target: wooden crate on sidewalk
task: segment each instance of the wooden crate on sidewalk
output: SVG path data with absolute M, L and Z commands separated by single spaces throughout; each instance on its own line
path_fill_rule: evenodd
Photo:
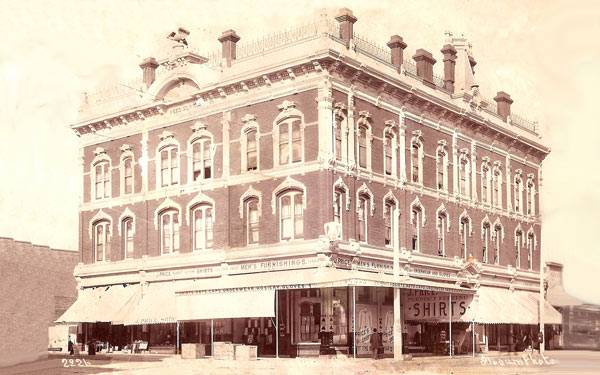
M 181 345 L 181 357 L 185 359 L 192 359 L 201 358 L 206 356 L 205 344 L 193 343 L 185 343 Z
M 257 346 L 250 345 L 246 345 L 238 344 L 240 345 L 235 345 L 235 360 L 257 360 Z
M 214 342 L 213 346 L 214 350 L 213 357 L 214 359 L 225 360 L 234 360 L 234 345 L 230 342 Z

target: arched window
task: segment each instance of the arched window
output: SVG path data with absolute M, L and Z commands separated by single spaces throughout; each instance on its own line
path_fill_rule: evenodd
M 259 230 L 260 220 L 259 199 L 256 197 L 249 197 L 245 202 L 245 212 L 247 240 L 247 244 L 257 244 L 259 241 Z
M 279 196 L 278 201 L 279 201 L 280 239 L 283 240 L 289 240 L 303 238 L 303 228 L 304 224 L 303 217 L 303 194 L 301 191 L 293 190 L 289 190 Z
M 414 183 L 421 183 L 421 156 L 420 158 L 421 150 L 422 145 L 418 142 L 413 142 L 411 146 L 411 181 Z
M 396 150 L 397 146 L 396 137 L 393 129 L 388 126 L 384 131 L 384 137 L 383 141 L 384 145 L 384 171 L 386 175 L 391 176 L 396 176 L 397 172 Z
M 160 230 L 160 246 L 161 254 L 167 254 L 178 251 L 180 247 L 180 237 L 179 239 L 180 227 L 179 212 L 175 209 L 168 209 L 159 214 Z
M 301 122 L 299 118 L 290 118 L 283 121 L 278 124 L 279 144 L 279 164 L 283 165 L 302 161 L 302 141 Z
M 490 191 L 491 175 L 489 165 L 487 161 L 483 162 L 481 168 L 481 201 L 484 203 L 489 203 L 490 199 L 489 195 Z
M 110 187 L 110 164 L 108 160 L 103 160 L 94 164 L 94 175 L 95 197 L 96 199 L 109 198 L 111 190 Z
M 123 259 L 132 258 L 134 249 L 134 229 L 133 225 L 134 223 L 133 218 L 129 217 L 125 217 L 121 222 L 121 238 L 123 255 Z
M 358 127 L 358 135 L 357 133 L 358 141 L 358 157 L 359 167 L 363 168 L 367 168 L 368 164 L 367 165 L 368 139 L 367 133 L 369 128 L 363 124 Z
M 437 189 L 443 191 L 447 191 L 448 181 L 448 176 L 447 172 L 448 164 L 448 154 L 445 147 L 446 142 L 443 140 L 439 142 L 440 145 L 437 150 L 436 155 L 436 181 Z
M 528 263 L 528 269 L 531 270 L 533 269 L 533 255 L 535 248 L 535 235 L 532 230 L 528 234 L 527 238 L 527 242 L 528 258 L 527 257 Z
M 501 243 L 503 235 L 503 229 L 501 225 L 499 224 L 495 224 L 494 227 L 493 237 L 494 245 L 494 264 L 499 264 L 500 262 L 500 257 Z
M 438 248 L 438 256 L 446 256 L 446 239 L 445 235 L 448 230 L 448 218 L 446 212 L 439 212 L 437 219 L 437 226 Z
M 211 248 L 213 243 L 213 218 L 212 205 L 203 203 L 193 207 L 191 210 L 193 245 L 193 250 L 202 250 Z
M 122 159 L 122 194 L 129 194 L 133 193 L 133 182 L 134 184 L 133 175 L 133 156 L 127 156 Z
M 501 171 L 498 165 L 495 165 L 493 169 L 492 180 L 492 205 L 498 208 L 502 208 L 502 176 Z
M 422 211 L 420 207 L 413 207 L 411 214 L 412 224 L 412 250 L 416 251 L 420 251 L 420 230 L 422 226 L 423 220 L 423 215 Z
M 365 194 L 361 194 L 358 199 L 357 216 L 359 226 L 358 237 L 359 242 L 367 242 L 368 230 L 368 212 L 370 212 L 369 201 L 370 203 L 370 197 Z
M 488 263 L 489 259 L 489 247 L 491 236 L 491 227 L 489 222 L 484 222 L 482 225 L 482 253 L 481 258 L 483 263 Z
M 335 188 L 334 191 L 333 212 L 333 216 L 334 222 L 339 224 L 341 228 L 343 228 L 342 224 L 343 220 L 343 213 L 342 215 L 343 209 L 343 197 L 344 191 L 339 188 Z
M 532 178 L 529 178 L 527 182 L 527 190 L 526 194 L 527 198 L 527 215 L 535 215 L 535 185 Z
M 394 202 L 390 200 L 386 200 L 384 207 L 384 214 L 385 236 L 385 247 L 393 247 L 397 239 L 395 237 L 394 231 L 396 224 L 395 212 L 396 206 Z
M 110 222 L 107 220 L 102 220 L 93 224 L 93 238 L 94 260 L 96 262 L 101 262 L 110 259 L 110 241 L 111 235 Z
M 522 194 L 523 188 L 522 180 L 519 174 L 517 174 L 514 179 L 514 204 L 513 208 L 515 212 L 519 213 L 523 213 L 522 200 Z
M 245 164 L 244 171 L 258 170 L 258 133 L 256 127 L 251 127 L 244 132 L 245 152 L 242 156 L 242 159 Z
M 167 145 L 159 150 L 160 158 L 160 179 L 162 187 L 178 184 L 179 182 L 179 170 L 178 147 L 175 145 Z
M 517 268 L 521 268 L 521 259 L 520 261 L 521 255 L 521 248 L 523 244 L 523 234 L 521 230 L 516 230 L 515 233 L 515 267 Z
M 461 252 L 464 259 L 466 260 L 469 254 L 468 253 L 468 240 L 470 229 L 470 219 L 467 217 L 462 217 L 460 220 L 460 229 L 459 229 L 461 248 Z
M 464 197 L 468 197 L 470 188 L 470 164 L 467 156 L 464 152 L 460 158 L 459 163 L 458 174 L 459 174 L 458 178 L 459 186 L 459 194 Z
M 202 136 L 191 143 L 193 159 L 192 164 L 192 176 L 194 181 L 212 178 L 212 148 L 211 139 L 207 136 Z
M 342 148 L 343 140 L 342 117 L 337 115 L 335 115 L 335 124 L 334 122 L 335 130 L 334 128 L 335 136 L 335 156 L 336 160 L 341 161 L 342 161 Z

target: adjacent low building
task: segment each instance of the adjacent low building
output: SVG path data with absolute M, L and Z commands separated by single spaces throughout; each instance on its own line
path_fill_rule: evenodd
M 18 363 L 36 360 L 47 355 L 49 347 L 53 345 L 52 341 L 56 340 L 55 346 L 66 346 L 69 333 L 68 327 L 61 328 L 52 328 L 55 320 L 61 316 L 75 300 L 77 295 L 76 283 L 73 277 L 73 271 L 80 258 L 78 252 L 52 249 L 47 246 L 36 245 L 26 242 L 0 237 L 0 315 L 0 331 L 2 335 L 0 342 L 0 368 Z M 49 341 L 49 330 L 62 332 L 62 337 L 53 337 Z
M 81 140 L 83 198 L 80 211 L 80 249 L 82 262 L 74 269 L 80 293 L 77 302 L 58 321 L 83 322 L 83 340 L 99 339 L 120 347 L 142 340 L 153 351 L 176 352 L 181 342 L 211 344 L 217 340 L 258 346 L 258 355 L 313 355 L 340 352 L 369 356 L 369 338 L 375 328 L 382 334 L 385 354 L 399 356 L 403 353 L 447 355 L 493 350 L 514 350 L 525 336 L 538 336 L 540 310 L 547 320 L 561 320 L 556 311 L 540 298 L 541 224 L 539 215 L 541 164 L 550 151 L 540 138 L 538 126 L 511 112 L 512 97 L 500 91 L 492 101 L 481 97 L 473 76 L 476 63 L 465 37 L 450 37 L 442 48 L 443 77 L 436 74 L 434 54 L 421 48 L 405 57 L 406 42 L 396 34 L 383 47 L 353 32 L 357 17 L 345 8 L 333 19 L 326 17 L 245 45 L 235 31 L 227 30 L 218 38 L 222 50 L 206 55 L 188 46 L 188 31 L 182 28 L 168 35 L 173 47 L 162 55 L 142 60 L 140 81 L 111 90 L 85 95 L 81 121 L 71 126 Z

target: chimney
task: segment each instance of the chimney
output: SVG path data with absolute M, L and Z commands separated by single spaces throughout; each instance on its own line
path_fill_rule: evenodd
M 416 63 L 417 75 L 422 78 L 425 83 L 433 84 L 433 66 L 436 61 L 433 57 L 431 53 L 423 49 L 418 49 L 413 57 Z
M 346 8 L 342 8 L 339 12 L 335 19 L 338 21 L 340 29 L 340 37 L 346 44 L 348 46 L 350 41 L 353 37 L 353 25 L 358 19 L 354 17 L 353 13 L 350 9 Z
M 403 38 L 397 35 L 392 35 L 390 40 L 387 44 L 391 51 L 391 62 L 399 71 L 403 61 L 403 51 L 407 46 L 407 44 L 403 42 Z
M 441 51 L 443 55 L 444 71 L 444 88 L 452 93 L 454 92 L 455 72 L 456 59 L 457 51 L 451 44 L 447 44 L 443 46 Z
M 497 104 L 497 114 L 506 122 L 508 117 L 510 116 L 510 107 L 513 101 L 510 97 L 510 95 L 502 91 L 499 91 L 494 99 Z
M 231 67 L 232 61 L 236 59 L 236 44 L 240 39 L 240 38 L 235 31 L 230 29 L 231 30 L 224 31 L 221 36 L 218 40 L 222 45 L 222 58 L 226 60 L 227 67 Z
M 148 87 L 155 81 L 156 75 L 156 69 L 159 65 L 156 60 L 156 59 L 152 57 L 147 57 L 149 58 L 144 59 L 142 63 L 139 65 L 143 72 L 143 83 Z

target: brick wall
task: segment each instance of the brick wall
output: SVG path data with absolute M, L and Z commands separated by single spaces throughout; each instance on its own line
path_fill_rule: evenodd
M 0 331 L 2 335 L 0 342 L 0 367 L 22 362 L 31 361 L 47 354 L 48 344 L 48 328 L 76 298 L 76 284 L 73 275 L 73 270 L 79 259 L 77 252 L 51 249 L 46 246 L 33 245 L 28 242 L 15 241 L 9 238 L 0 238 L 0 301 Z

